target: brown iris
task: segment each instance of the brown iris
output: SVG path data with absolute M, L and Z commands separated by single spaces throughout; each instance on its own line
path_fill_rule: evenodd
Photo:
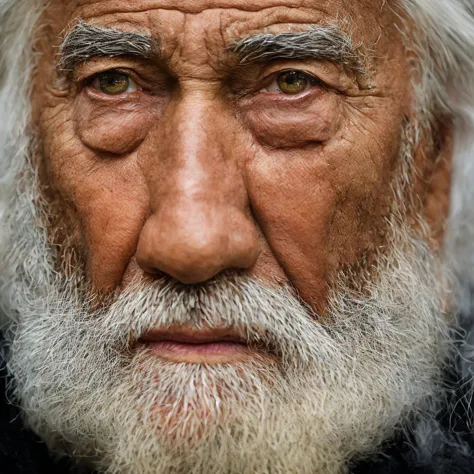
M 126 92 L 130 85 L 130 78 L 125 74 L 121 73 L 117 71 L 111 71 L 100 74 L 98 78 L 100 91 L 110 95 L 117 95 Z
M 301 93 L 305 91 L 309 85 L 312 85 L 311 77 L 303 72 L 294 70 L 286 71 L 278 75 L 277 79 L 277 83 L 280 90 L 282 93 L 293 95 Z

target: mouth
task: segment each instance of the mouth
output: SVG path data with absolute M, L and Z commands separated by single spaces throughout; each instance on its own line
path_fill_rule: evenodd
M 151 354 L 168 361 L 179 363 L 206 364 L 222 364 L 239 362 L 256 354 L 256 349 L 252 349 L 244 337 L 235 330 L 225 329 L 196 329 L 181 326 L 177 327 L 157 330 L 149 330 L 139 339 L 139 343 L 145 345 Z

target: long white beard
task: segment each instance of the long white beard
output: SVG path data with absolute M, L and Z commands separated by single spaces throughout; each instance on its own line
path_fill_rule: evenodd
M 9 368 L 16 381 L 14 396 L 24 409 L 30 426 L 54 449 L 72 451 L 77 458 L 85 457 L 102 472 L 121 474 L 199 473 L 306 474 L 344 472 L 350 459 L 371 452 L 416 412 L 429 410 L 438 389 L 437 384 L 448 349 L 448 331 L 443 310 L 444 286 L 442 265 L 419 237 L 410 237 L 408 230 L 394 229 L 390 253 L 380 257 L 371 277 L 359 277 L 358 284 L 363 293 L 345 286 L 344 278 L 331 294 L 328 317 L 319 321 L 287 288 L 271 289 L 245 276 L 224 276 L 204 285 L 186 287 L 171 281 L 138 282 L 129 286 L 106 310 L 91 312 L 82 292 L 72 281 L 46 273 L 40 286 L 37 276 L 12 280 L 5 327 L 9 343 Z M 135 348 L 133 343 L 148 329 L 184 323 L 197 326 L 236 326 L 245 332 L 251 344 L 257 344 L 277 356 L 272 364 L 259 358 L 236 364 L 209 366 L 165 362 Z M 28 256 L 44 267 L 45 255 L 40 246 L 44 240 L 32 231 L 18 236 L 20 249 L 30 248 Z

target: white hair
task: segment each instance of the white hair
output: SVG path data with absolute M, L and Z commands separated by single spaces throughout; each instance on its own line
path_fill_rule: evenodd
M 0 241 L 3 235 L 8 235 L 8 228 L 16 227 L 20 229 L 24 226 L 32 225 L 12 216 L 6 221 L 5 214 L 11 202 L 16 202 L 18 194 L 23 194 L 22 204 L 29 207 L 29 214 L 40 230 L 44 225 L 39 216 L 39 209 L 36 205 L 38 198 L 38 186 L 32 186 L 36 181 L 35 168 L 30 162 L 32 156 L 31 149 L 33 145 L 32 134 L 29 130 L 29 123 L 31 114 L 30 87 L 31 76 L 35 66 L 35 57 L 31 46 L 40 12 L 36 2 L 1 0 L 0 5 L 0 169 Z M 44 269 L 33 274 L 36 270 L 29 261 L 29 257 L 35 260 L 34 255 L 28 256 L 20 246 L 10 249 L 8 271 L 5 269 L 0 272 L 0 288 L 4 282 L 15 278 L 15 274 L 19 271 L 28 278 L 36 280 L 39 285 L 44 277 Z M 19 259 L 19 255 L 26 257 Z
M 0 115 L 2 119 L 0 123 L 1 165 L 0 183 L 1 181 L 0 196 L 3 202 L 10 194 L 10 186 L 15 183 L 19 172 L 25 168 L 30 142 L 26 133 L 31 108 L 29 97 L 30 78 L 34 65 L 34 55 L 31 47 L 27 47 L 33 42 L 34 26 L 38 20 L 40 11 L 35 6 L 33 2 L 19 2 L 12 0 L 1 0 L 0 5 Z
M 412 46 L 418 59 L 418 82 L 414 85 L 416 93 L 418 109 L 421 115 L 433 122 L 438 117 L 453 121 L 454 129 L 454 151 L 451 208 L 446 247 L 452 265 L 463 283 L 462 292 L 459 296 L 458 306 L 462 312 L 470 312 L 470 287 L 474 282 L 474 209 L 472 205 L 474 201 L 474 187 L 472 183 L 474 179 L 474 0 L 401 0 L 401 4 L 407 13 L 415 30 L 415 42 Z

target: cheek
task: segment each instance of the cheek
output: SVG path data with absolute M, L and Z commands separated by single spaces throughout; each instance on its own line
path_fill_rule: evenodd
M 112 291 L 121 281 L 125 270 L 136 251 L 139 236 L 147 215 L 148 203 L 146 194 L 135 191 L 131 193 L 124 185 L 115 192 L 109 191 L 98 191 L 88 205 L 81 209 L 84 223 L 84 233 L 88 250 L 87 272 L 92 282 L 97 289 L 104 291 Z M 132 187 L 136 188 L 137 184 L 133 183 Z M 124 182 L 124 178 L 118 180 Z
M 333 189 L 323 174 L 324 166 L 309 166 L 296 158 L 282 157 L 281 161 L 262 153 L 248 169 L 248 187 L 251 204 L 259 223 L 273 253 L 294 287 L 296 287 L 300 296 L 310 303 L 325 301 L 329 258 L 326 245 L 329 235 L 330 223 L 334 214 L 336 197 Z
M 392 195 L 390 184 L 397 159 L 400 136 L 397 126 L 391 125 L 389 130 L 377 130 L 377 134 L 368 134 L 352 123 L 346 136 L 343 129 L 324 146 L 308 147 L 295 150 L 274 150 L 262 147 L 246 168 L 249 194 L 255 214 L 276 257 L 300 295 L 318 310 L 324 310 L 320 303 L 326 301 L 328 287 L 341 269 L 354 264 L 367 255 L 372 255 L 379 242 Z
M 48 180 L 61 204 L 64 220 L 68 220 L 66 214 L 73 213 L 79 224 L 81 240 L 79 244 L 84 250 L 88 275 L 98 290 L 107 291 L 113 289 L 121 280 L 124 269 L 135 252 L 139 235 L 148 211 L 148 191 L 134 153 L 119 157 L 100 158 L 85 145 L 75 132 L 73 120 L 68 120 L 68 115 L 65 111 L 62 115 L 62 125 L 58 126 L 58 117 L 52 122 L 46 116 L 42 122 L 44 141 L 44 154 L 47 165 Z

